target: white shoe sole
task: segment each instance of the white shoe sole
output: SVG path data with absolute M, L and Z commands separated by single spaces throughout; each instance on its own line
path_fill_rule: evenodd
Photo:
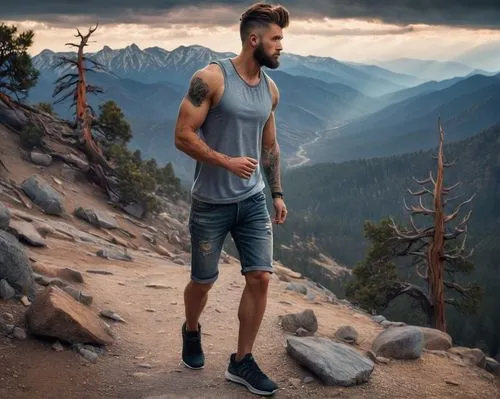
M 181 363 L 186 367 L 193 370 L 200 370 L 204 368 L 204 366 L 198 367 L 194 367 L 190 366 L 182 360 L 181 359 Z
M 262 391 L 257 389 L 252 386 L 246 381 L 240 377 L 236 376 L 232 374 L 228 371 L 226 370 L 225 374 L 225 378 L 230 381 L 246 386 L 249 391 L 255 394 L 264 396 L 268 396 L 272 395 L 278 391 L 278 389 L 275 390 L 271 392 L 267 391 Z

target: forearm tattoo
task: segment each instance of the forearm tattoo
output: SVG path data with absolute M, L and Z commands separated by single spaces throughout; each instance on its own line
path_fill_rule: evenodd
M 207 97 L 209 92 L 209 88 L 207 84 L 199 77 L 195 77 L 191 81 L 188 92 L 188 98 L 194 106 L 199 107 Z
M 274 145 L 268 148 L 263 147 L 262 152 L 262 163 L 264 172 L 270 188 L 272 192 L 282 192 L 280 170 L 280 156 L 279 147 L 276 142 Z

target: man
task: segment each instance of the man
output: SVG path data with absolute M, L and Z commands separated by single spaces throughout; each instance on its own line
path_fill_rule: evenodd
M 239 327 L 237 351 L 230 356 L 229 365 L 225 375 L 228 380 L 245 385 L 251 392 L 261 395 L 271 395 L 277 391 L 278 386 L 261 371 L 252 355 L 252 350 L 266 307 L 268 286 L 272 267 L 273 240 L 272 223 L 283 224 L 287 214 L 280 179 L 280 153 L 277 141 L 274 113 L 279 101 L 279 92 L 275 84 L 263 70 L 263 66 L 273 69 L 279 67 L 279 56 L 282 49 L 282 30 L 289 25 L 289 13 L 284 7 L 258 3 L 245 10 L 241 17 L 240 30 L 242 49 L 238 56 L 212 62 L 192 76 L 187 94 L 180 105 L 175 132 L 176 147 L 196 160 L 195 176 L 192 188 L 192 201 L 189 224 L 192 248 L 191 281 L 187 284 L 184 294 L 186 320 L 182 326 L 183 347 L 182 360 L 187 367 L 194 369 L 202 368 L 205 360 L 201 343 L 201 327 L 199 319 L 207 301 L 209 291 L 218 277 L 218 262 L 225 238 L 230 232 L 239 252 L 241 271 L 246 281 L 238 311 Z M 266 206 L 264 174 L 271 192 L 275 214 L 272 220 Z

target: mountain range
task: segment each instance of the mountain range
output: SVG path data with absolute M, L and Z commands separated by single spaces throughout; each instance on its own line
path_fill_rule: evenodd
M 474 73 L 474 68 L 456 63 L 427 62 L 415 60 L 395 60 L 390 66 L 396 70 L 391 71 L 380 66 L 338 61 L 328 57 L 306 56 L 283 53 L 279 70 L 265 70 L 279 85 L 281 101 L 276 114 L 277 125 L 285 165 L 300 165 L 306 162 L 335 162 L 364 157 L 382 156 L 429 148 L 429 134 L 433 134 L 437 117 L 441 115 L 449 132 L 450 140 L 464 138 L 498 120 L 498 75 Z M 142 50 L 134 44 L 122 49 L 112 49 L 107 46 L 87 56 L 103 65 L 107 72 L 88 73 L 88 82 L 103 87 L 104 93 L 97 97 L 89 96 L 89 102 L 96 109 L 98 104 L 111 99 L 117 102 L 132 125 L 134 136 L 131 146 L 140 149 L 145 157 L 155 157 L 159 163 L 172 161 L 183 180 L 191 180 L 194 162 L 174 148 L 173 133 L 179 104 L 187 90 L 192 74 L 213 60 L 235 56 L 230 52 L 216 52 L 201 46 L 182 46 L 170 51 L 155 46 Z M 34 66 L 42 72 L 38 84 L 31 90 L 29 100 L 35 102 L 53 100 L 51 96 L 55 79 L 66 72 L 68 68 L 55 68 L 59 56 L 73 56 L 73 52 L 55 53 L 48 49 L 33 57 Z M 439 77 L 445 70 L 458 75 L 444 80 L 425 80 L 428 76 Z M 61 116 L 71 117 L 67 104 L 55 106 Z M 413 67 L 396 69 L 399 64 Z

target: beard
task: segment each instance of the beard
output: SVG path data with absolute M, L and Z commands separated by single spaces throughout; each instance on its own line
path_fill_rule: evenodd
M 271 69 L 275 69 L 279 67 L 280 64 L 278 59 L 277 59 L 272 56 L 267 55 L 261 42 L 255 49 L 253 55 L 254 58 L 260 66 L 264 66 Z

